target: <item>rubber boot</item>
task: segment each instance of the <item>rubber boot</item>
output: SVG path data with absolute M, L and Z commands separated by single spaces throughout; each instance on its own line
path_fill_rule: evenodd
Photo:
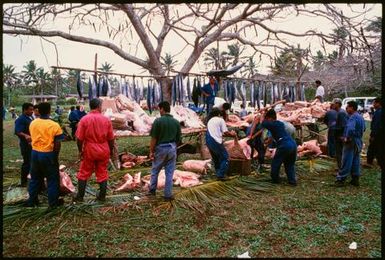
M 352 179 L 350 183 L 351 184 L 354 186 L 359 186 L 359 176 L 352 176 Z
M 78 180 L 78 192 L 76 196 L 73 200 L 75 202 L 82 202 L 85 194 L 85 192 L 87 181 L 83 180 Z
M 100 188 L 99 193 L 97 196 L 97 200 L 101 201 L 105 201 L 106 197 L 107 185 L 107 181 L 102 181 L 104 182 L 99 183 Z

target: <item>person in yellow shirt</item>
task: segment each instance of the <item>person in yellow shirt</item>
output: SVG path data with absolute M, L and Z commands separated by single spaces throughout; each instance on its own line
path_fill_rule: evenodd
M 32 121 L 29 128 L 31 139 L 32 150 L 31 159 L 31 171 L 30 169 L 31 178 L 28 189 L 29 194 L 29 198 L 24 206 L 31 207 L 38 205 L 38 192 L 45 178 L 47 178 L 47 186 L 49 209 L 63 204 L 63 200 L 59 200 L 59 184 L 60 179 L 58 158 L 61 146 L 60 141 L 64 139 L 64 136 L 61 128 L 59 124 L 50 119 L 51 104 L 44 102 L 39 104 L 40 117 Z

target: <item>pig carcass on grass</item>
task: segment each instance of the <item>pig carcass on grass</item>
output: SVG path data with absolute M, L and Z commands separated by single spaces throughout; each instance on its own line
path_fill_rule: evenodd
M 173 175 L 174 185 L 179 185 L 183 188 L 191 187 L 202 184 L 202 183 L 203 182 L 199 181 L 200 175 L 197 174 L 192 172 L 186 171 L 175 170 Z
M 251 159 L 251 147 L 246 143 L 249 139 L 249 137 L 247 137 L 240 140 L 229 140 L 223 143 L 226 149 L 229 154 L 230 159 L 242 159 L 247 160 Z M 257 154 L 255 150 L 254 155 Z
M 187 160 L 185 161 L 184 161 L 182 166 L 185 171 L 195 172 L 201 174 L 206 174 L 208 169 L 212 168 L 210 164 L 211 160 Z
M 163 170 L 161 170 L 158 175 L 157 189 L 161 189 L 165 187 L 165 171 Z M 151 176 L 151 174 L 150 174 L 141 178 L 141 180 L 144 184 L 143 189 L 145 190 L 149 190 L 150 186 Z
M 114 190 L 115 192 L 122 191 L 129 191 L 135 189 L 139 187 L 141 183 L 141 172 L 137 172 L 132 178 L 132 175 L 128 173 L 124 175 L 123 179 L 123 183 L 119 185 L 117 186 L 119 187 Z
M 60 193 L 63 194 L 73 193 L 75 192 L 75 188 L 69 175 L 64 171 L 59 171 L 60 175 Z
M 298 156 L 301 157 L 307 154 L 309 154 L 317 156 L 321 155 L 322 153 L 320 146 L 318 144 L 317 140 L 311 140 L 306 142 L 305 142 L 297 148 Z

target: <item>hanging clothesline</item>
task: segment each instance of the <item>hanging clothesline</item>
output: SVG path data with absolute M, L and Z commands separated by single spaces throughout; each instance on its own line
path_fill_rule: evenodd
M 148 78 L 172 78 L 173 76 L 152 75 L 143 75 L 127 74 L 112 72 L 107 72 L 96 70 L 96 71 L 94 70 L 78 68 L 68 67 L 54 66 L 50 66 L 53 68 L 68 70 L 76 70 L 84 72 L 90 72 L 99 74 L 103 74 L 116 75 L 123 77 L 129 77 Z
M 256 78 L 246 78 L 234 77 L 230 77 L 226 76 L 225 78 L 224 76 L 224 80 L 230 80 L 237 79 L 235 80 L 254 81 L 268 82 L 277 83 L 283 83 L 292 82 L 297 83 L 297 82 L 301 83 L 305 83 L 309 84 L 310 83 L 315 83 L 312 81 L 299 81 L 295 79 L 285 80 L 275 80 Z M 189 75 L 206 77 L 210 77 L 206 74 L 189 72 L 187 73 L 174 70 L 170 70 L 173 72 L 184 76 Z
M 112 72 L 106 72 L 97 70 L 93 70 L 80 68 L 69 67 L 57 66 L 51 66 L 52 68 L 68 70 L 77 70 L 79 71 L 95 73 L 100 74 L 117 75 L 123 77 L 128 77 L 149 78 L 172 78 L 178 75 L 184 75 L 184 76 L 188 75 L 197 76 L 208 77 L 208 75 L 206 74 L 189 72 L 187 73 L 183 73 L 179 71 L 173 70 L 170 71 L 177 73 L 177 75 L 164 76 L 162 75 L 143 75 L 127 74 Z M 226 77 L 223 79 L 228 80 L 230 80 L 237 79 L 235 80 L 253 81 L 269 82 L 274 83 L 284 83 L 291 82 L 298 83 L 296 82 L 303 83 L 313 83 L 313 81 L 298 81 L 294 79 L 288 80 L 274 80 L 255 78 L 250 78 L 230 77 Z

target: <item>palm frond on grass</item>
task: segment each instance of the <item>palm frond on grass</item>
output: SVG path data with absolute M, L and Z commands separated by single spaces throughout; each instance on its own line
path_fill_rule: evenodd
M 323 172 L 332 171 L 336 167 L 336 163 L 334 160 L 325 158 L 311 158 L 307 159 L 301 160 L 296 161 L 296 172 L 300 175 L 305 175 L 314 174 L 319 174 Z
M 224 182 L 218 181 L 213 181 L 194 187 L 183 189 L 174 196 L 175 199 L 170 203 L 165 202 L 161 203 L 157 210 L 164 209 L 169 209 L 173 207 L 180 207 L 195 210 L 202 214 L 210 207 L 214 207 L 220 203 L 238 198 L 254 198 L 256 192 L 268 192 L 272 186 L 270 183 L 259 180 L 253 176 L 236 176 L 238 177 L 233 177 L 229 180 Z

